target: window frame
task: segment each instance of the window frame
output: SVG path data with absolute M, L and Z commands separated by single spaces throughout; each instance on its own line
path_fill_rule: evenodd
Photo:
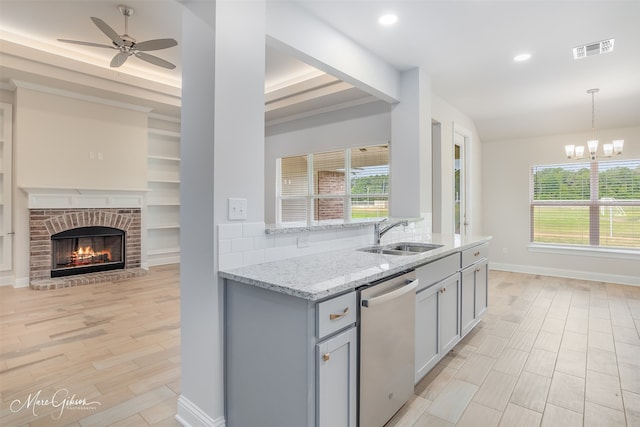
M 609 168 L 601 168 L 601 165 L 634 162 L 640 162 L 638 159 L 627 159 L 610 161 L 600 160 L 572 163 L 538 165 L 530 166 L 529 171 L 529 248 L 535 252 L 545 252 L 563 254 L 574 254 L 594 255 L 611 254 L 615 257 L 621 256 L 636 259 L 640 253 L 640 240 L 637 246 L 601 246 L 600 241 L 600 213 L 602 208 L 611 207 L 623 207 L 628 206 L 640 208 L 640 199 L 601 199 L 599 181 L 601 172 Z M 589 244 L 577 244 L 554 242 L 535 242 L 535 209 L 540 206 L 563 207 L 587 207 L 589 211 Z M 577 166 L 582 164 L 589 168 L 589 180 L 590 184 L 589 199 L 575 200 L 534 200 L 535 191 L 534 178 L 536 171 L 544 168 L 563 167 L 570 165 Z
M 352 170 L 351 152 L 355 149 L 386 146 L 389 151 L 390 147 L 388 143 L 352 147 L 288 156 L 276 159 L 276 226 L 280 228 L 320 226 L 338 224 L 354 224 L 380 220 L 386 217 L 371 217 L 360 220 L 352 220 L 352 200 L 365 197 L 387 199 L 387 210 L 390 197 L 390 184 L 387 193 L 351 194 L 352 178 Z M 344 152 L 344 165 L 345 187 L 344 194 L 316 194 L 315 190 L 313 160 L 315 155 L 340 151 Z M 307 194 L 303 196 L 290 196 L 282 194 L 282 174 L 281 159 L 289 157 L 302 157 L 307 156 Z M 314 207 L 317 199 L 342 199 L 343 205 L 343 216 L 341 220 L 314 220 L 315 211 Z M 306 219 L 305 224 L 282 221 L 282 200 L 296 200 L 305 201 L 306 207 Z M 391 179 L 390 162 L 388 160 L 389 174 L 389 182 Z

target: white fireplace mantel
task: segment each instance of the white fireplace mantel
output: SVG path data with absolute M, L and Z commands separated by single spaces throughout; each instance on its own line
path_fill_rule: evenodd
M 38 188 L 20 187 L 22 191 L 28 195 L 28 209 L 79 208 L 143 208 L 145 196 L 149 189 L 84 189 L 44 188 L 42 187 Z

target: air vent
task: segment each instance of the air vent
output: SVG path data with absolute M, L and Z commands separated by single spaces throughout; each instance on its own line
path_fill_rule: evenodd
M 613 51 L 615 38 L 605 40 L 576 47 L 573 48 L 573 53 L 574 59 L 579 59 L 595 55 L 606 53 Z

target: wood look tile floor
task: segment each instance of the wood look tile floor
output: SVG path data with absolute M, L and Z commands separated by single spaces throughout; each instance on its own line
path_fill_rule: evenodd
M 387 423 L 386 427 L 461 426 L 486 427 L 500 426 L 513 427 L 541 426 L 546 427 L 590 426 L 599 427 L 640 427 L 640 287 L 494 271 L 489 272 L 489 309 L 482 321 L 430 372 L 416 386 L 413 398 Z
M 409 426 L 630 426 L 640 425 L 640 287 L 491 271 L 489 290 L 490 306 L 485 318 L 415 387 L 415 395 L 389 422 L 386 427 Z M 179 267 L 175 265 L 152 268 L 146 276 L 117 282 L 48 291 L 0 287 L 0 426 L 179 426 L 174 418 L 180 387 L 180 364 Z M 14 402 L 24 405 L 29 396 L 50 399 L 58 391 L 62 397 L 66 390 L 76 397 L 63 409 L 44 403 L 21 409 Z M 83 405 L 83 399 L 100 405 Z
M 174 418 L 180 389 L 180 296 L 178 264 L 151 268 L 146 276 L 119 281 L 54 290 L 37 291 L 24 288 L 0 287 L 0 426 L 180 426 Z

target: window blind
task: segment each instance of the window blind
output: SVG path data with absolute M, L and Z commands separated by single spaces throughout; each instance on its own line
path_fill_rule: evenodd
M 531 242 L 549 244 L 631 248 L 640 249 L 640 160 L 625 160 L 623 161 L 603 161 L 554 165 L 532 166 L 530 176 L 530 220 Z
M 389 181 L 389 145 L 379 145 L 317 153 L 300 156 L 287 157 L 279 159 L 277 203 L 278 209 L 278 223 L 293 226 L 318 224 L 330 222 L 347 222 L 388 216 Z

